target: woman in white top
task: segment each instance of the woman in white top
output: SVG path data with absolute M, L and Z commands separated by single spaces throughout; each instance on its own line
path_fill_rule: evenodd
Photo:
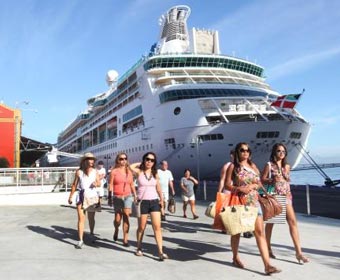
M 76 190 L 78 190 L 78 195 L 76 201 L 78 217 L 78 230 L 79 242 L 75 247 L 80 250 L 84 244 L 83 240 L 85 220 L 86 212 L 88 212 L 88 217 L 90 229 L 91 234 L 93 234 L 95 223 L 95 212 L 86 211 L 83 206 L 84 201 L 84 197 L 98 199 L 98 196 L 96 188 L 100 187 L 101 184 L 99 175 L 95 167 L 95 156 L 91 153 L 85 153 L 81 160 L 80 164 L 80 168 L 76 171 L 75 178 L 73 182 L 71 190 L 68 201 L 69 204 L 72 204 L 72 197 Z

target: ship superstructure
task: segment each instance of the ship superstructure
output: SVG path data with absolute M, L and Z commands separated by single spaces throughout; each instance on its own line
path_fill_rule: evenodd
M 219 39 L 218 32 L 194 28 L 189 32 L 187 26 L 187 21 L 191 9 L 187 6 L 175 6 L 160 18 L 161 29 L 159 41 L 153 45 L 148 56 L 144 56 L 129 70 L 117 80 L 118 74 L 114 71 L 109 71 L 107 80 L 111 82 L 107 91 L 88 100 L 88 108 L 81 114 L 58 136 L 58 149 L 65 152 L 76 153 L 93 152 L 100 159 L 112 162 L 118 152 L 123 151 L 129 155 L 130 162 L 139 161 L 145 152 L 154 151 L 160 160 L 167 160 L 175 176 L 182 176 L 184 168 L 191 168 L 202 179 L 218 178 L 221 166 L 229 159 L 229 152 L 240 141 L 249 143 L 253 153 L 252 158 L 261 169 L 268 160 L 272 145 L 277 142 L 286 143 L 288 150 L 288 160 L 293 166 L 297 164 L 301 156 L 297 144 L 306 145 L 310 131 L 310 125 L 296 110 L 278 109 L 270 105 L 279 95 L 265 81 L 263 77 L 264 70 L 261 66 L 243 59 L 220 54 Z M 73 160 L 64 158 L 62 164 L 76 164 Z

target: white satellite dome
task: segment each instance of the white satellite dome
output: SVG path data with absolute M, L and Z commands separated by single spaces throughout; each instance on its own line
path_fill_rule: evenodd
M 107 80 L 108 85 L 110 85 L 116 82 L 117 82 L 118 78 L 118 76 L 119 76 L 117 71 L 113 70 L 109 70 L 107 73 L 106 78 L 106 82 Z

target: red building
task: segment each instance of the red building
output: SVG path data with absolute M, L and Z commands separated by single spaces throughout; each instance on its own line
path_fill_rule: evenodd
M 20 167 L 20 150 L 21 128 L 22 121 L 21 117 L 21 113 L 19 109 L 13 109 L 6 106 L 0 103 L 0 157 L 3 157 L 7 159 L 10 165 L 9 167 Z

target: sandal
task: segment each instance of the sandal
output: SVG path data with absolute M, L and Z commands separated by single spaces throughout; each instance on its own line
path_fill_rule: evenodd
M 160 253 L 159 260 L 160 261 L 164 261 L 165 259 L 169 259 L 168 255 L 164 253 L 162 253 L 161 255 Z
M 232 263 L 233 263 L 234 266 L 238 268 L 243 269 L 245 268 L 244 264 L 237 258 L 234 258 Z
M 141 249 L 137 249 L 136 253 L 134 254 L 137 256 L 143 256 L 143 253 Z
M 267 266 L 269 267 L 265 269 L 265 273 L 266 275 L 270 275 L 276 273 L 280 273 L 281 271 L 281 270 L 273 266 Z
M 296 255 L 296 259 L 298 260 L 299 264 L 301 264 L 308 263 L 309 261 L 309 259 L 303 255 L 301 253 L 300 255 Z

